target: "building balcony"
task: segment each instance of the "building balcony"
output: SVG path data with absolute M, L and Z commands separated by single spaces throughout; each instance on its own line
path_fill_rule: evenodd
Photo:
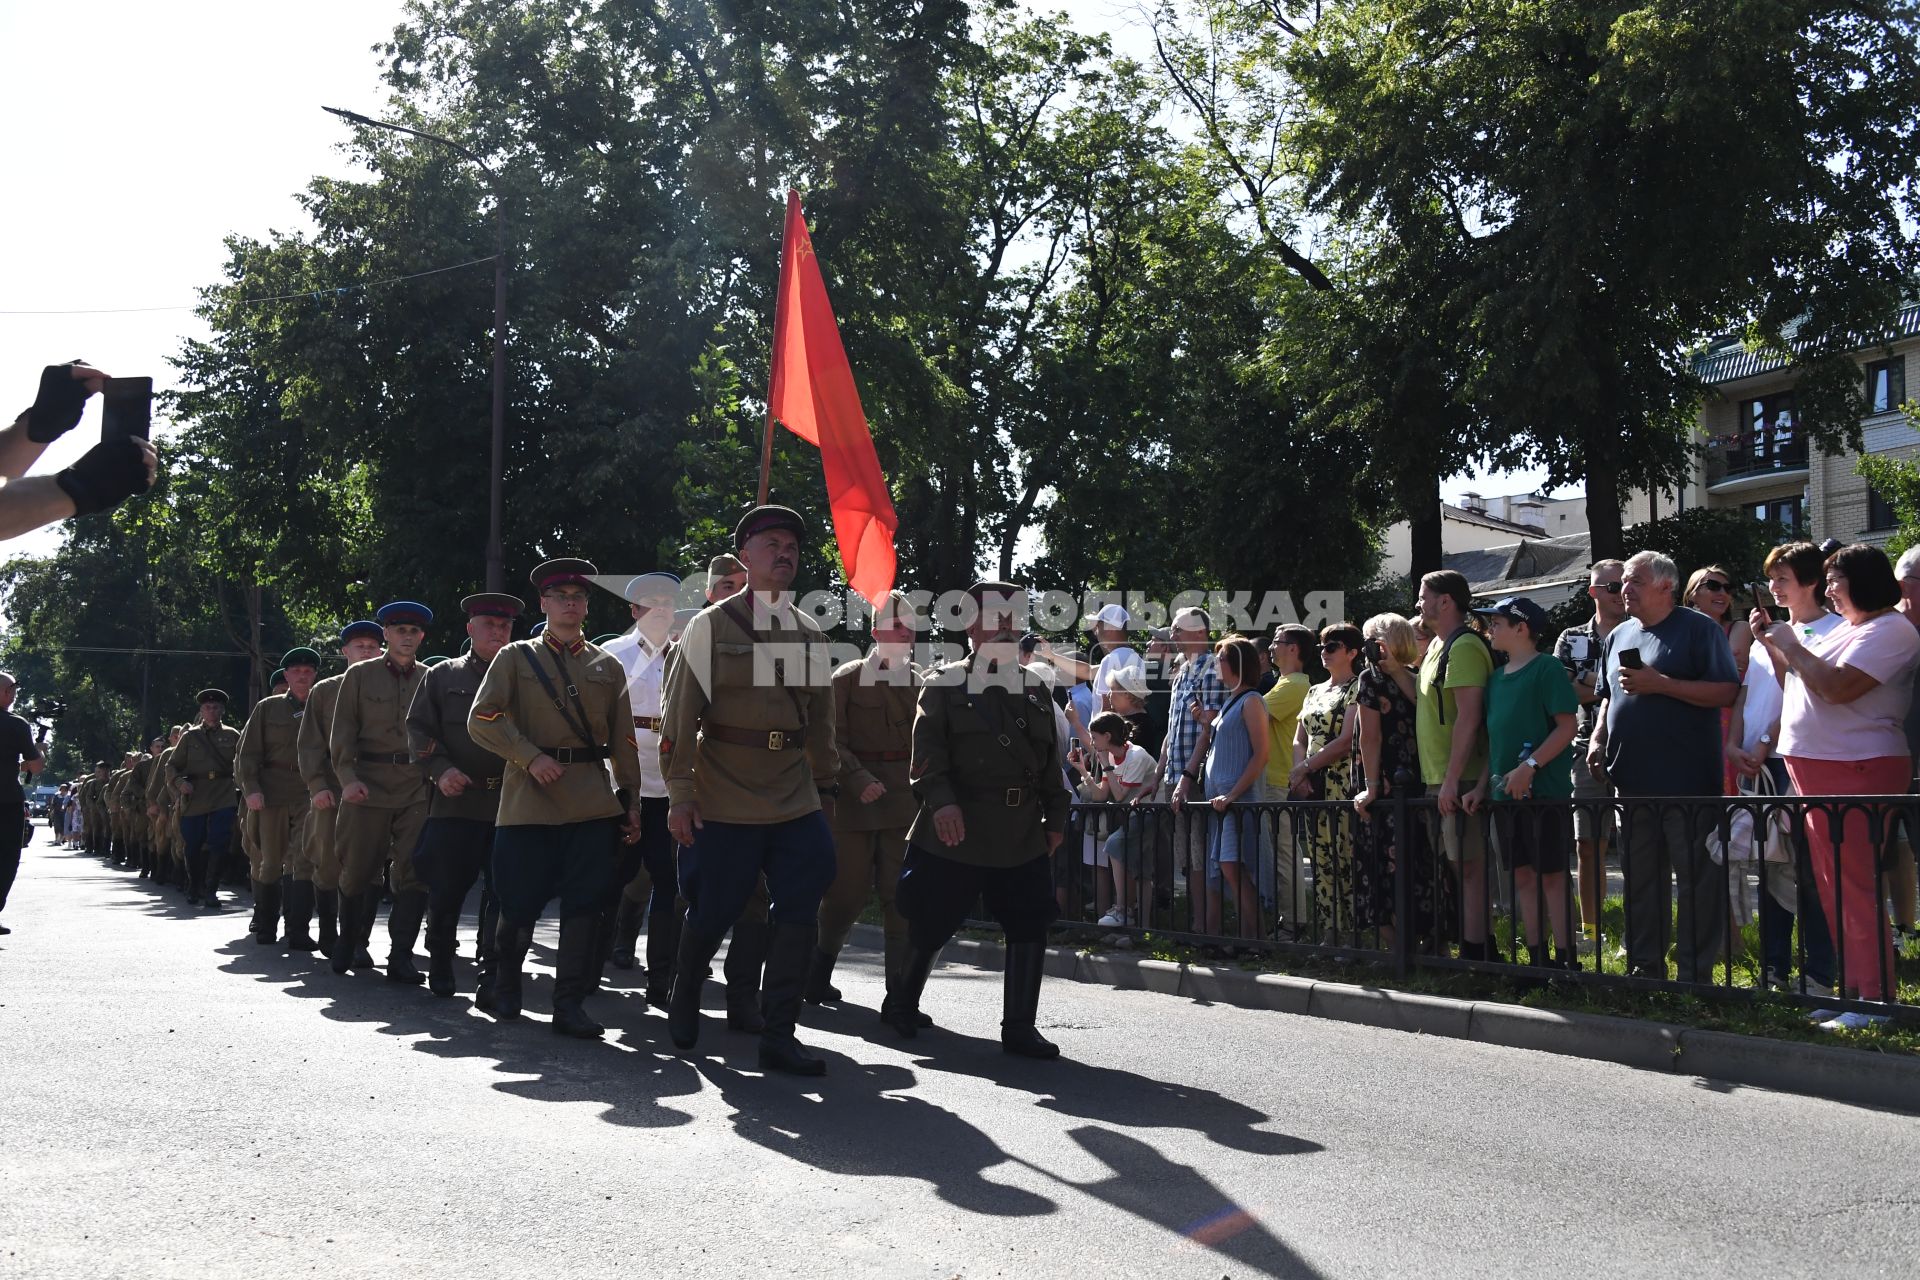
M 1727 441 L 1710 445 L 1707 452 L 1707 491 L 1714 495 L 1734 494 L 1791 480 L 1805 480 L 1809 471 L 1809 452 L 1805 436 L 1792 428 L 1739 433 Z

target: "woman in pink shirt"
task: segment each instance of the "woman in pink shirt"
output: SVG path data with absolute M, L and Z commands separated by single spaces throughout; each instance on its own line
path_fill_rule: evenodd
M 1902 597 L 1890 563 L 1878 548 L 1857 544 L 1837 550 L 1826 562 L 1827 596 L 1844 624 L 1802 642 L 1789 624 L 1773 622 L 1764 611 L 1754 610 L 1749 624 L 1770 653 L 1783 681 L 1780 752 L 1797 793 L 1813 797 L 1904 794 L 1913 770 L 1903 726 L 1920 657 L 1920 633 L 1894 609 Z M 1841 985 L 1868 1000 L 1886 999 L 1893 969 L 1891 940 L 1877 876 L 1877 855 L 1864 808 L 1850 808 L 1841 823 L 1816 808 L 1807 815 L 1806 834 L 1823 911 L 1842 946 Z

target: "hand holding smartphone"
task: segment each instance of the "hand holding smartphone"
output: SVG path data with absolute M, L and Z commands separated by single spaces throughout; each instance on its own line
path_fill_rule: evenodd
M 148 377 L 110 378 L 105 381 L 103 394 L 102 442 L 134 437 L 145 439 L 149 438 L 151 419 L 152 379 Z
M 1621 650 L 1618 656 L 1618 665 L 1622 668 L 1628 670 L 1640 670 L 1644 668 L 1644 662 L 1639 650 L 1635 648 L 1626 648 Z

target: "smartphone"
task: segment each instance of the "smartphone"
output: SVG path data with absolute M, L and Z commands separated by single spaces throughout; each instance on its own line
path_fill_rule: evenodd
M 1765 581 L 1756 581 L 1750 584 L 1754 599 L 1755 606 L 1772 617 L 1775 607 L 1775 603 L 1770 583 Z
M 1069 753 L 1072 754 L 1080 752 L 1082 748 L 1081 740 L 1077 736 L 1069 738 Z
M 1627 648 L 1620 651 L 1618 658 L 1618 665 L 1622 668 L 1630 670 L 1640 670 L 1645 666 L 1639 650 L 1635 648 Z
M 131 437 L 148 438 L 151 424 L 152 381 L 149 376 L 133 378 L 111 378 L 106 380 L 103 393 L 102 441 Z

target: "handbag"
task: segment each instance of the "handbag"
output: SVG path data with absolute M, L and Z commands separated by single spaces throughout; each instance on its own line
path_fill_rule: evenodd
M 1705 841 L 1706 849 L 1716 865 L 1732 862 L 1755 862 L 1754 809 L 1763 815 L 1765 846 L 1762 856 L 1766 862 L 1792 862 L 1791 821 L 1786 806 L 1757 804 L 1734 809 L 1730 814 L 1724 841 L 1718 825 L 1709 833 Z M 1739 795 L 1763 800 L 1777 798 L 1779 793 L 1770 770 L 1762 768 L 1754 778 L 1741 778 Z

